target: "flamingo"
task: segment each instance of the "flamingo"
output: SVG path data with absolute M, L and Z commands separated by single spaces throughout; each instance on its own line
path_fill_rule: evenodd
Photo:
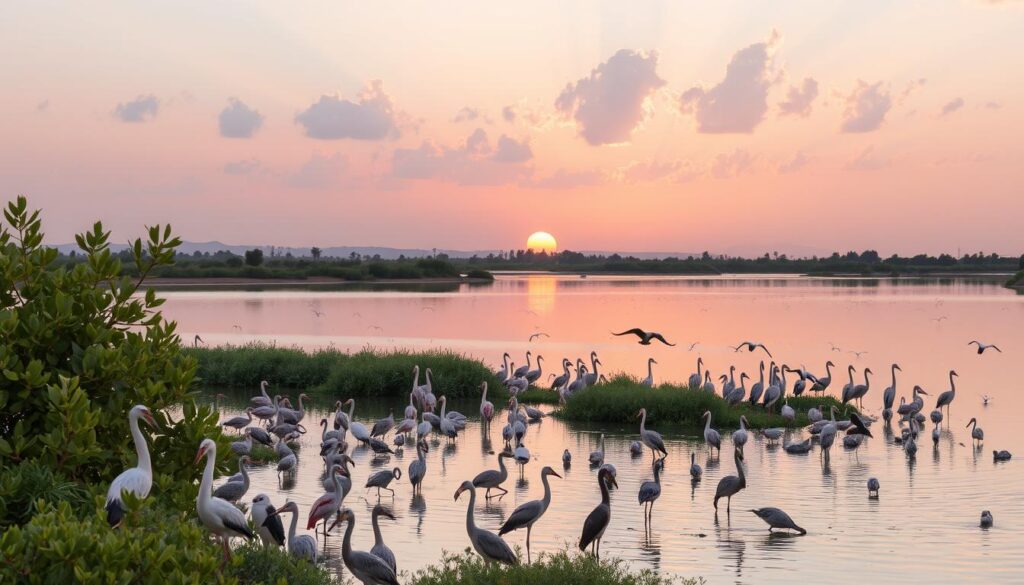
M 895 400 L 896 390 L 896 375 L 895 373 L 897 370 L 902 371 L 900 366 L 894 362 L 891 367 L 892 382 L 890 386 L 885 389 L 883 393 L 883 418 L 887 421 L 891 419 L 892 415 L 892 408 Z
M 984 437 L 984 433 L 982 429 L 977 426 L 976 418 L 971 418 L 969 422 L 966 426 L 969 427 L 973 427 L 971 432 L 972 440 L 979 444 L 983 441 Z
M 345 565 L 356 579 L 360 581 L 365 585 L 399 585 L 395 572 L 386 561 L 376 555 L 369 552 L 352 550 L 351 539 L 355 524 L 355 515 L 351 509 L 347 508 L 340 512 L 339 522 L 347 522 L 342 549 L 342 557 Z
M 638 494 L 638 503 L 645 507 L 644 512 L 645 528 L 649 528 L 652 520 L 653 506 L 661 494 L 661 485 L 660 474 L 664 466 L 664 459 L 659 459 L 654 462 L 653 467 L 654 481 L 646 481 L 641 484 Z
M 327 536 L 327 519 L 337 514 L 340 508 L 342 500 L 342 487 L 338 477 L 338 473 L 343 470 L 343 466 L 335 464 L 331 467 L 329 472 L 333 485 L 333 490 L 326 493 L 317 498 L 311 506 L 308 517 L 306 529 L 314 529 L 317 523 L 323 521 L 325 539 Z
M 637 415 L 641 419 L 640 426 L 640 437 L 642 443 L 652 450 L 652 463 L 658 453 L 667 457 L 667 451 L 662 436 L 656 431 L 646 429 L 645 425 L 647 414 L 646 408 L 641 408 Z
M 721 442 L 721 438 L 720 433 L 716 430 L 711 428 L 711 415 L 710 411 L 706 411 L 701 417 L 705 419 L 704 438 L 710 449 L 717 449 L 720 456 Z
M 525 377 L 527 373 L 531 370 L 531 364 L 532 352 L 528 350 L 526 354 L 526 364 L 515 369 L 512 376 L 514 378 L 521 378 Z
M 810 389 L 811 392 L 825 392 L 831 383 L 832 377 L 831 368 L 835 366 L 830 360 L 827 361 L 825 366 L 826 370 L 826 376 L 817 378 L 813 381 L 813 385 Z
M 717 515 L 717 504 L 721 497 L 727 497 L 727 513 L 731 513 L 731 497 L 746 487 L 746 478 L 743 463 L 744 458 L 742 449 L 736 448 L 734 451 L 734 458 L 737 469 L 737 475 L 732 475 L 721 478 L 717 487 L 713 503 Z
M 269 384 L 266 380 L 260 381 L 260 389 L 261 395 L 251 397 L 250 402 L 253 407 L 270 406 L 273 404 L 272 399 L 267 393 L 266 389 Z
M 464 481 L 455 493 L 454 499 L 457 501 L 462 493 L 467 491 L 471 494 L 466 517 L 466 529 L 474 549 L 484 560 L 488 564 L 495 562 L 511 565 L 518 565 L 518 559 L 515 554 L 505 541 L 493 533 L 477 527 L 475 523 L 474 512 L 476 497 L 475 489 L 472 483 L 468 481 Z
M 397 574 L 397 565 L 395 556 L 393 552 L 384 542 L 380 530 L 378 517 L 382 515 L 394 521 L 395 517 L 389 509 L 379 504 L 372 509 L 371 522 L 374 534 L 374 544 L 370 551 L 374 555 L 381 559 L 390 567 L 393 572 Z
M 491 422 L 494 414 L 494 406 L 487 398 L 488 385 L 486 381 L 481 383 L 482 393 L 480 407 L 480 414 L 482 419 L 488 424 Z
M 949 373 L 949 378 L 951 389 L 940 394 L 937 398 L 936 409 L 941 409 L 944 405 L 947 410 L 947 416 L 949 413 L 949 408 L 956 395 L 956 390 L 954 378 L 958 376 L 957 372 L 951 369 Z

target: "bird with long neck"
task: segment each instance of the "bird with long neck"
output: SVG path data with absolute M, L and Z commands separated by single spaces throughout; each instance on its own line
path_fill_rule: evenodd
M 136 405 L 129 412 L 128 418 L 130 431 L 136 452 L 137 462 L 135 467 L 125 470 L 114 479 L 108 489 L 105 506 L 107 513 L 107 520 L 111 527 L 119 525 L 122 520 L 125 511 L 122 499 L 122 493 L 126 491 L 131 492 L 136 498 L 143 499 L 147 497 L 152 486 L 152 478 L 151 459 L 147 443 L 139 428 L 138 419 L 142 418 L 146 423 L 155 428 L 156 424 L 148 408 L 142 405 Z
M 363 551 L 353 551 L 351 543 L 351 539 L 355 523 L 355 516 L 352 510 L 347 508 L 341 512 L 340 520 L 347 523 L 342 546 L 342 558 L 346 567 L 355 577 L 365 585 L 400 585 L 394 572 L 384 560 L 371 553 Z
M 526 542 L 529 562 L 531 554 L 530 549 L 530 538 L 533 524 L 537 522 L 544 514 L 550 505 L 551 499 L 551 491 L 548 476 L 553 475 L 560 478 L 562 477 L 550 467 L 543 467 L 541 477 L 544 489 L 544 497 L 540 500 L 534 500 L 521 505 L 513 512 L 499 530 L 499 536 L 511 531 L 525 527 L 527 531 Z
M 255 535 L 249 528 L 245 515 L 237 507 L 223 499 L 212 496 L 212 487 L 214 471 L 216 464 L 216 443 L 211 439 L 204 439 L 201 444 L 196 456 L 194 463 L 198 463 L 201 459 L 206 458 L 206 462 L 202 479 L 196 501 L 196 509 L 201 523 L 222 541 L 225 563 L 229 556 L 228 540 L 235 535 L 251 540 Z
M 457 501 L 462 493 L 467 491 L 471 494 L 466 515 L 466 530 L 474 549 L 484 560 L 488 564 L 495 562 L 511 565 L 518 565 L 518 559 L 515 554 L 505 541 L 498 536 L 486 530 L 478 528 L 475 523 L 474 512 L 476 500 L 476 494 L 473 484 L 468 481 L 464 481 L 455 493 L 454 498 Z
M 618 487 L 616 479 L 609 468 L 602 467 L 598 473 L 598 481 L 601 494 L 601 503 L 587 516 L 578 546 L 581 552 L 591 545 L 591 552 L 599 558 L 600 552 L 600 542 L 610 521 L 611 516 L 609 484 Z
M 659 453 L 664 456 L 667 456 L 667 451 L 662 438 L 660 434 L 655 431 L 646 429 L 645 425 L 647 414 L 646 408 L 641 408 L 636 415 L 641 418 L 640 425 L 640 435 L 642 443 L 651 449 L 652 453 L 652 463 L 657 457 Z

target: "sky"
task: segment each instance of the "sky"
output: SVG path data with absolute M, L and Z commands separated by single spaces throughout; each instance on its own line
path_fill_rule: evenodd
M 901 254 L 980 251 L 1019 255 L 1024 249 L 1024 34 L 1024 2 L 1017 0 L 699 2 L 354 2 L 61 2 L 42 0 L 0 6 L 0 193 L 5 201 L 21 193 L 43 211 L 48 242 L 66 242 L 100 218 L 119 242 L 141 235 L 146 224 L 170 223 L 185 240 L 299 246 L 366 245 L 473 250 L 520 248 L 537 229 L 553 233 L 562 249 L 756 254 L 773 251 L 799 255 L 868 249 Z

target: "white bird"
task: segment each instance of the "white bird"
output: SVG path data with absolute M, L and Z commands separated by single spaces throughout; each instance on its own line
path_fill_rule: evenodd
M 781 416 L 786 420 L 791 422 L 795 420 L 796 413 L 794 409 L 788 405 L 788 397 L 784 402 L 784 404 L 781 409 Z
M 650 430 L 645 427 L 647 413 L 646 408 L 641 408 L 637 415 L 641 418 L 640 427 L 640 434 L 641 442 L 646 446 L 652 450 L 652 463 L 659 453 L 663 456 L 667 456 L 667 451 L 662 436 L 656 431 Z
M 156 424 L 149 409 L 142 405 L 136 405 L 129 412 L 128 416 L 130 431 L 137 454 L 137 466 L 124 471 L 115 478 L 108 489 L 105 505 L 108 523 L 113 527 L 118 525 L 122 520 L 125 510 L 121 494 L 126 491 L 132 493 L 136 498 L 143 499 L 147 497 L 152 485 L 152 473 L 149 449 L 139 428 L 138 421 L 140 417 L 148 423 L 151 427 L 156 428 Z
M 599 440 L 599 449 L 591 452 L 589 456 L 589 461 L 591 465 L 598 466 L 602 465 L 604 463 L 605 451 L 605 435 L 602 433 Z
M 711 415 L 710 411 L 706 411 L 701 417 L 705 419 L 704 438 L 710 449 L 717 449 L 720 456 L 721 440 L 720 433 L 716 430 L 711 428 Z
M 260 389 L 261 395 L 257 396 L 251 397 L 250 402 L 253 407 L 270 406 L 273 404 L 272 398 L 268 394 L 266 390 L 269 383 L 265 380 L 260 382 Z
M 276 509 L 266 494 L 262 493 L 253 498 L 250 512 L 256 531 L 265 547 L 276 547 L 285 545 L 285 535 L 282 522 L 276 514 Z
M 489 424 L 493 417 L 494 413 L 494 406 L 487 398 L 488 385 L 486 381 L 481 383 L 482 397 L 481 395 L 480 412 L 481 418 Z
M 654 380 L 653 376 L 652 365 L 657 363 L 654 358 L 648 358 L 648 373 L 647 377 L 640 381 L 640 384 L 649 388 L 654 386 Z
M 305 559 L 312 563 L 316 563 L 318 557 L 316 540 L 307 534 L 296 535 L 296 529 L 299 512 L 298 505 L 294 502 L 286 502 L 286 504 L 269 515 L 268 521 L 284 512 L 288 512 L 292 514 L 288 535 L 286 542 L 289 553 L 294 556 L 300 558 Z
M 703 362 L 701 357 L 698 357 L 697 364 L 697 372 L 690 375 L 688 381 L 688 385 L 691 387 L 696 387 L 700 386 L 704 378 L 702 374 L 702 370 Z
M 229 556 L 228 540 L 235 535 L 250 540 L 254 537 L 243 512 L 229 502 L 212 496 L 212 486 L 214 470 L 216 463 L 216 442 L 209 438 L 202 440 L 194 462 L 198 463 L 202 458 L 206 457 L 206 463 L 196 502 L 196 510 L 202 524 L 222 541 L 225 563 Z
M 740 416 L 740 428 L 732 433 L 732 437 L 733 443 L 741 448 L 744 447 L 748 439 L 748 434 L 746 428 L 747 420 L 744 414 Z

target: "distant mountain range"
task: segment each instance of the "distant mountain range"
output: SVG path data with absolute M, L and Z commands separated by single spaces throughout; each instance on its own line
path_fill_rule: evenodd
M 402 248 L 363 246 L 334 246 L 321 248 L 322 257 L 349 257 L 353 252 L 362 256 L 380 255 L 382 259 L 396 259 L 400 256 L 413 258 L 430 256 L 436 253 L 445 254 L 453 258 L 468 258 L 474 255 L 484 257 L 490 254 L 497 254 L 508 250 L 470 250 Z M 200 242 L 185 241 L 178 249 L 178 253 L 190 255 L 197 251 L 201 253 L 212 253 L 227 251 L 242 256 L 246 250 L 258 248 L 269 254 L 270 245 L 244 245 L 226 244 L 218 241 Z M 583 250 L 582 254 L 611 255 L 617 253 L 623 256 L 631 256 L 642 259 L 659 259 L 669 257 L 683 258 L 698 255 L 690 252 L 631 252 L 587 251 Z M 289 253 L 297 257 L 310 257 L 310 247 L 298 247 L 274 246 L 275 254 L 283 256 Z M 64 254 L 78 250 L 77 244 L 69 243 L 57 245 L 58 250 Z M 129 247 L 124 244 L 111 244 L 111 250 L 118 252 Z

